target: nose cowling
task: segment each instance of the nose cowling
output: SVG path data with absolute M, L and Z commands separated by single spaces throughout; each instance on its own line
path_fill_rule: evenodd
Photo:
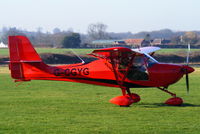
M 194 68 L 191 67 L 186 65 L 183 65 L 181 70 L 183 70 L 181 71 L 185 74 L 188 74 L 194 72 Z

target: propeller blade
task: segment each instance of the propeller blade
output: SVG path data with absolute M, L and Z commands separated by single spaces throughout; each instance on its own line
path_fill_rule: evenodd
M 189 94 L 189 79 L 188 72 L 186 72 L 186 84 L 187 90 L 187 94 Z M 186 71 L 187 71 L 187 70 L 186 69 Z
M 186 71 L 186 84 L 187 90 L 187 94 L 189 94 L 189 82 L 188 69 L 184 70 Z M 186 60 L 186 65 L 189 66 L 189 62 L 190 48 L 190 44 L 188 42 L 188 48 Z

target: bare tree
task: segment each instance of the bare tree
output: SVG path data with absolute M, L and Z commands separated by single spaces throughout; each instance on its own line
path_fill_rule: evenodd
M 11 28 L 4 30 L 6 29 L 4 29 L 2 37 L 1 36 L 2 40 L 1 38 L 2 42 L 3 42 L 7 44 L 8 42 L 8 36 L 19 35 L 25 35 L 23 31 L 20 30 L 15 27 L 11 27 Z
M 58 28 L 54 28 L 53 31 L 54 34 L 60 33 L 62 31 Z
M 198 42 L 198 36 L 196 32 L 185 32 L 185 34 L 183 36 L 183 41 L 186 43 L 194 44 Z
M 94 24 L 90 24 L 88 27 L 88 34 L 91 39 L 92 40 L 107 39 L 109 38 L 107 33 L 106 30 L 107 29 L 107 25 L 106 25 L 102 23 L 98 23 Z

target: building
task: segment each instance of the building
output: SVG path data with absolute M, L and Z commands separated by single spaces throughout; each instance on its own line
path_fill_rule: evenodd
M 162 43 L 162 39 L 155 39 L 152 41 L 152 45 L 161 45 Z
M 116 42 L 115 40 L 115 45 L 123 45 L 121 46 L 126 45 L 126 42 L 122 40 L 117 40 Z
M 8 48 L 8 45 L 7 45 L 2 42 L 0 44 L 0 48 Z
M 99 48 L 114 47 L 118 46 L 122 46 L 126 45 L 125 41 L 121 40 L 94 40 L 96 41 L 92 41 L 92 43 L 88 46 L 90 47 Z
M 170 40 L 162 39 L 155 39 L 152 41 L 152 45 L 168 45 L 171 41 Z
M 139 47 L 150 46 L 151 44 L 151 42 L 149 41 L 144 40 L 146 39 L 126 39 L 125 42 L 126 44 L 132 47 Z

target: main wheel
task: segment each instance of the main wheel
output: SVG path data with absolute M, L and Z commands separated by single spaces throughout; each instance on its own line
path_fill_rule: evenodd
M 131 105 L 133 103 L 134 103 L 133 99 L 126 95 L 124 96 L 118 96 L 111 99 L 110 98 L 110 103 L 112 103 L 116 105 L 122 106 L 123 107 L 127 107 Z
M 132 98 L 133 99 L 133 103 L 136 103 L 140 101 L 141 99 L 139 95 L 135 93 L 131 93 L 131 96 L 127 94 L 127 96 Z

